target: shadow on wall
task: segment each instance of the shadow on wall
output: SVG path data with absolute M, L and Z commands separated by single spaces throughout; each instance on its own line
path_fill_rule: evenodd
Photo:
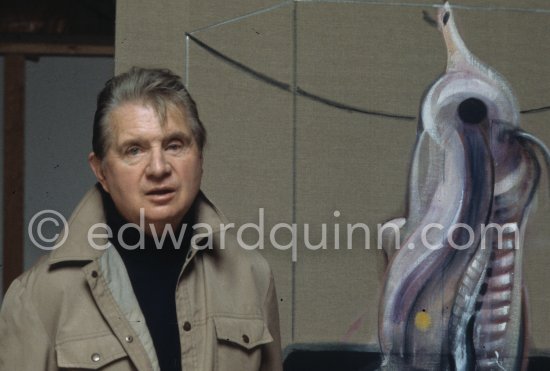
M 331 343 L 323 344 L 318 343 L 314 344 L 293 344 L 285 349 L 284 371 L 372 371 L 377 370 L 381 367 L 382 356 L 380 352 L 368 348 L 363 345 L 355 344 Z M 550 370 L 550 358 L 546 357 L 530 357 L 529 362 L 528 371 L 537 371 Z

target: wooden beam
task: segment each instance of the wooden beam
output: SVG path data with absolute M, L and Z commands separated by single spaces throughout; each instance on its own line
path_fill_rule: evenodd
M 91 44 L 69 43 L 23 43 L 13 42 L 11 43 L 0 43 L 0 54 L 22 54 L 28 56 L 45 56 L 49 55 L 70 56 L 114 56 L 114 45 Z
M 25 88 L 25 56 L 21 54 L 9 54 L 4 57 L 4 176 L 4 187 L 3 204 L 4 208 L 3 221 L 3 287 L 5 292 L 12 281 L 23 272 L 24 232 L 24 129 Z
M 0 42 L 0 55 L 5 55 L 4 62 L 4 191 L 3 198 L 4 202 L 3 239 L 3 291 L 5 292 L 13 280 L 22 273 L 24 265 L 24 135 L 25 88 L 25 57 L 42 56 L 114 56 L 114 46 L 103 43 L 98 44 L 77 42 L 53 43 L 23 42 L 5 42 Z

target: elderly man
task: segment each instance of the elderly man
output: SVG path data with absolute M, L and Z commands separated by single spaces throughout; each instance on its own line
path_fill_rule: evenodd
M 13 371 L 75 369 L 127 370 L 282 370 L 277 303 L 272 275 L 268 264 L 258 253 L 240 248 L 234 235 L 223 227 L 226 223 L 220 213 L 200 191 L 202 172 L 202 152 L 206 135 L 195 105 L 178 76 L 166 70 L 134 68 L 128 72 L 111 79 L 99 95 L 93 130 L 93 150 L 88 160 L 99 183 L 84 198 L 71 217 L 68 237 L 62 245 L 13 282 L 5 297 L 0 317 L 0 369 Z

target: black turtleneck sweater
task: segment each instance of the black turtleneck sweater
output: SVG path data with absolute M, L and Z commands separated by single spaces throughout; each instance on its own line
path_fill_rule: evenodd
M 181 226 L 188 224 L 180 246 L 175 245 L 168 233 L 162 246 L 158 246 L 163 231 L 159 231 L 156 240 L 145 234 L 143 240 L 143 248 L 139 247 L 133 250 L 124 247 L 120 242 L 118 235 L 120 228 L 128 222 L 118 212 L 111 198 L 106 192 L 102 191 L 104 205 L 107 223 L 114 233 L 110 241 L 119 253 L 126 267 L 134 292 L 143 314 L 154 344 L 161 371 L 181 371 L 181 356 L 179 330 L 177 321 L 175 297 L 177 283 L 189 246 L 192 229 L 188 219 L 184 220 L 181 225 L 174 228 L 175 240 L 179 240 Z M 122 239 L 126 246 L 134 246 L 140 242 L 140 234 L 135 228 L 130 227 L 123 230 Z

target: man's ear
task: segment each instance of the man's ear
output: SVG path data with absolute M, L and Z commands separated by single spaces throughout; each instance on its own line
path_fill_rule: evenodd
M 88 161 L 92 170 L 96 177 L 98 181 L 101 185 L 105 191 L 109 193 L 109 191 L 104 172 L 102 167 L 102 163 L 101 161 L 94 152 L 91 152 L 88 156 Z

